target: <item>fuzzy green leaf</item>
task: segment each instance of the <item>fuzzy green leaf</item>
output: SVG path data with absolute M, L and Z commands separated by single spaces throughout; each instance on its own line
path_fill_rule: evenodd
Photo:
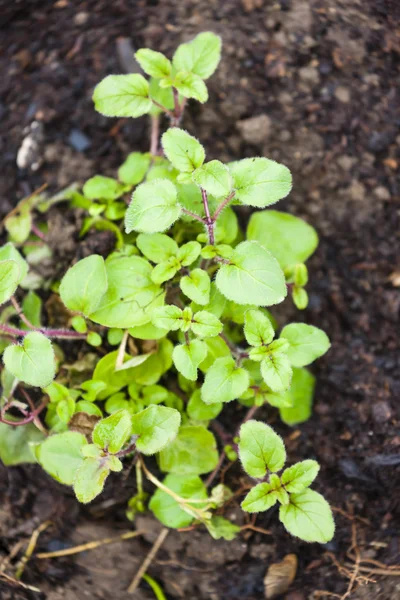
M 178 128 L 170 128 L 162 137 L 162 146 L 167 157 L 175 168 L 183 172 L 191 172 L 198 168 L 203 164 L 205 157 L 205 152 L 203 147 L 198 140 L 183 130 Z
M 186 344 L 179 345 L 175 347 L 172 355 L 174 364 L 177 370 L 187 379 L 194 382 L 197 378 L 197 370 L 199 366 L 207 356 L 207 347 L 205 343 L 199 340 L 193 340 Z
M 244 334 L 247 342 L 252 346 L 256 347 L 269 344 L 273 339 L 275 334 L 273 326 L 271 322 L 265 314 L 261 311 L 252 309 L 247 311 L 244 318 Z
M 81 260 L 69 269 L 64 276 L 61 282 L 59 290 L 61 298 L 66 307 L 73 311 L 79 312 L 87 316 L 94 312 L 99 305 L 103 296 L 107 290 L 108 285 L 106 269 L 103 257 L 99 255 L 94 254 Z
M 16 261 L 12 260 L 5 260 L 0 262 L 0 305 L 6 302 L 12 297 L 18 286 L 19 281 L 20 277 L 20 268 Z
M 110 472 L 110 467 L 107 461 L 102 461 L 97 458 L 92 458 L 88 457 L 83 461 L 76 474 L 73 487 L 77 498 L 80 502 L 85 504 L 90 502 L 102 492 L 104 487 L 105 481 Z
M 180 284 L 181 289 L 184 294 L 193 301 L 200 305 L 208 305 L 210 298 L 210 292 L 211 282 L 208 273 L 202 269 L 198 268 L 193 270 L 189 275 L 182 277 Z
M 189 417 L 194 420 L 199 421 L 208 421 L 213 419 L 217 417 L 222 410 L 223 404 L 219 402 L 211 404 L 205 404 L 201 398 L 201 389 L 196 389 L 191 396 L 187 405 L 187 412 Z
M 153 270 L 151 274 L 151 279 L 155 284 L 160 285 L 165 282 L 173 278 L 178 271 L 180 270 L 181 266 L 177 258 L 173 256 L 168 259 L 156 265 Z
M 330 347 L 330 342 L 328 336 L 320 329 L 316 327 L 302 323 L 293 323 L 285 326 L 281 333 L 280 338 L 286 339 L 289 343 L 289 347 L 287 351 L 288 356 L 292 365 L 296 367 L 302 367 L 308 365 L 326 353 Z
M 127 410 L 119 410 L 108 417 L 98 422 L 95 427 L 92 433 L 92 440 L 95 444 L 113 454 L 119 452 L 131 436 L 132 423 L 131 416 Z
M 129 233 L 133 230 L 146 233 L 152 233 L 161 232 L 169 228 L 178 218 L 181 212 L 181 208 L 177 201 L 177 192 L 175 187 L 170 181 L 161 179 L 144 183 L 137 187 L 132 196 L 132 200 L 126 212 L 125 219 L 126 232 Z
M 291 494 L 289 504 L 280 507 L 279 518 L 289 533 L 307 542 L 312 542 L 327 543 L 333 538 L 335 527 L 333 516 L 330 506 L 320 494 L 310 489 L 306 489 L 297 494 Z
M 145 48 L 144 49 L 140 49 L 135 53 L 135 57 L 138 62 L 145 73 L 152 77 L 159 79 L 170 75 L 172 68 L 170 60 L 161 53 Z
M 96 175 L 87 181 L 83 187 L 83 192 L 86 198 L 92 200 L 96 200 L 98 199 L 110 202 L 120 197 L 125 191 L 125 186 L 112 178 L 99 175 Z
M 152 321 L 155 326 L 169 331 L 171 330 L 174 331 L 179 330 L 181 326 L 182 316 L 182 310 L 174 305 L 167 305 L 162 307 L 156 308 L 153 312 L 152 317 Z
M 21 345 L 13 345 L 9 346 L 5 349 L 3 357 L 6 368 L 10 372 L 21 381 L 30 385 L 38 387 L 45 387 L 51 383 L 55 376 L 55 360 L 54 351 L 50 340 L 41 333 L 37 332 L 32 332 L 25 336 Z
M 178 247 L 175 241 L 167 235 L 159 233 L 154 233 L 152 234 L 141 234 L 137 237 L 136 244 L 143 255 L 152 262 L 157 264 L 168 260 L 170 257 L 175 256 L 178 251 Z
M 204 523 L 206 527 L 212 538 L 217 540 L 222 539 L 229 541 L 235 539 L 238 534 L 241 530 L 241 528 L 230 521 L 221 516 L 213 515 L 210 520 Z
M 194 517 L 183 510 L 178 502 L 170 494 L 158 488 L 150 500 L 149 507 L 158 520 L 166 526 L 173 528 L 180 528 L 190 525 Z M 162 483 L 182 499 L 205 500 L 207 497 L 207 491 L 201 479 L 195 475 L 171 475 L 166 476 Z M 198 503 L 193 505 L 198 508 Z
M 44 434 L 38 430 L 36 426 L 31 423 L 21 426 L 14 426 L 0 423 L 0 460 L 6 466 L 13 466 L 24 463 L 35 463 L 36 461 L 32 444 L 43 441 Z
M 278 499 L 278 495 L 273 485 L 269 483 L 260 483 L 251 489 L 241 504 L 241 508 L 248 513 L 256 513 L 265 511 L 275 505 Z
M 22 282 L 25 278 L 28 273 L 29 268 L 27 262 L 11 242 L 9 242 L 0 248 L 0 261 L 5 261 L 10 260 L 15 261 L 18 265 L 20 269 L 19 275 L 18 284 Z
M 233 183 L 235 190 L 235 198 L 243 204 L 260 208 L 268 206 L 274 203 L 288 195 L 292 186 L 292 178 L 289 169 L 285 166 L 263 157 L 249 158 L 235 162 L 231 168 Z
M 282 392 L 288 389 L 290 386 L 292 375 L 292 370 L 288 356 L 282 352 L 274 352 L 267 355 L 261 362 L 261 373 L 265 382 L 273 392 Z
M 223 326 L 220 320 L 214 315 L 206 311 L 199 311 L 194 314 L 191 326 L 193 333 L 198 336 L 203 338 L 214 337 L 221 333 Z
M 318 463 L 313 460 L 304 460 L 286 469 L 283 473 L 281 479 L 282 483 L 287 491 L 290 493 L 298 493 L 309 487 L 317 476 L 320 468 Z
M 236 366 L 235 362 L 231 356 L 226 357 L 218 358 L 208 370 L 206 374 L 204 383 L 201 390 L 201 396 L 203 401 L 207 404 L 229 402 L 241 396 L 247 389 L 249 385 L 249 373 L 244 369 Z
M 212 433 L 202 426 L 195 426 L 185 425 L 180 428 L 178 435 L 169 446 L 160 452 L 159 457 L 159 461 L 160 469 L 165 472 L 170 472 L 178 474 L 195 474 L 197 475 L 210 472 L 214 469 L 218 461 L 218 454 L 216 446 L 216 441 Z
M 180 263 L 184 266 L 188 266 L 192 264 L 199 257 L 201 250 L 201 246 L 197 241 L 188 242 L 180 247 L 177 253 L 177 258 Z
M 93 99 L 95 105 L 95 109 L 103 115 L 111 117 L 138 117 L 149 112 L 152 106 L 152 102 L 149 97 L 149 85 L 146 79 L 140 74 L 128 74 L 126 75 L 109 75 L 98 84 L 94 90 Z
M 208 90 L 203 80 L 198 76 L 193 73 L 183 71 L 179 71 L 173 81 L 173 85 L 184 98 L 192 98 L 204 104 L 208 99 Z
M 191 42 L 179 46 L 176 51 L 173 58 L 173 66 L 178 70 L 182 70 L 189 71 L 197 75 L 203 79 L 207 79 L 213 74 L 217 67 L 220 60 L 221 52 L 221 38 L 211 32 L 204 32 L 196 36 Z
M 227 167 L 217 160 L 213 160 L 203 165 L 193 172 L 193 181 L 207 192 L 217 198 L 228 196 L 232 188 L 232 179 L 229 171 Z
M 235 249 L 228 263 L 223 265 L 217 272 L 216 283 L 218 288 L 225 297 L 239 304 L 251 304 L 259 306 L 268 306 L 282 302 L 287 294 L 286 284 L 284 274 L 275 258 L 257 242 L 250 242 L 246 241 L 239 244 Z
M 315 378 L 310 372 L 303 368 L 294 368 L 290 389 L 287 393 L 291 396 L 291 407 L 280 407 L 280 417 L 285 423 L 292 426 L 307 421 L 311 415 L 313 398 L 315 385 Z
M 135 186 L 142 182 L 150 166 L 151 159 L 149 154 L 145 154 L 138 152 L 134 152 L 129 154 L 124 162 L 118 170 L 118 178 L 125 184 L 131 186 Z
M 180 414 L 177 410 L 163 406 L 152 404 L 144 410 L 132 416 L 132 433 L 139 436 L 136 445 L 137 449 L 144 454 L 151 455 L 162 450 L 175 438 L 178 432 L 181 420 Z
M 254 420 L 249 420 L 241 426 L 240 430 L 239 453 L 240 459 L 246 472 L 252 477 L 261 478 L 265 476 L 268 470 L 272 472 L 279 471 L 284 465 L 286 458 L 286 453 L 283 441 L 279 435 L 269 426 L 264 423 Z
M 61 483 L 68 485 L 72 485 L 77 471 L 83 462 L 82 447 L 88 444 L 83 434 L 76 432 L 68 431 L 63 433 L 52 435 L 47 438 L 42 442 L 34 446 L 34 452 L 37 460 L 44 470 L 48 472 L 52 477 Z

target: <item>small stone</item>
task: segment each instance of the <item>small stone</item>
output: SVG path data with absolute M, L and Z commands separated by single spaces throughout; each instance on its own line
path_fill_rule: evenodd
M 237 127 L 241 133 L 244 140 L 249 143 L 255 145 L 262 144 L 270 136 L 272 125 L 271 119 L 265 114 L 242 120 L 237 123 Z
M 292 104 L 293 100 L 292 95 L 289 93 L 284 91 L 279 94 L 278 99 L 281 104 L 287 105 Z
M 343 155 L 338 158 L 337 162 L 341 168 L 345 171 L 349 172 L 357 161 L 357 159 L 348 155 Z
M 348 189 L 349 194 L 352 200 L 360 202 L 364 200 L 366 191 L 364 186 L 360 181 L 356 180 L 354 180 Z
M 388 189 L 382 186 L 379 186 L 375 188 L 373 192 L 375 196 L 378 200 L 384 201 L 388 201 L 391 199 L 391 195 Z
M 74 20 L 75 25 L 80 26 L 85 25 L 89 18 L 89 13 L 85 12 L 80 12 L 75 15 Z
M 387 402 L 382 400 L 377 402 L 373 404 L 372 409 L 372 414 L 373 418 L 376 423 L 385 423 L 391 418 L 392 414 L 391 408 Z
M 23 140 L 17 154 L 17 160 L 16 160 L 18 168 L 23 169 L 29 169 L 33 172 L 38 170 L 42 163 L 42 158 L 40 155 L 41 144 L 44 136 L 43 127 L 42 123 L 35 121 L 26 129 L 26 136 Z
M 382 131 L 380 132 L 376 131 L 372 132 L 372 133 L 368 141 L 368 149 L 374 152 L 381 152 L 387 149 L 388 146 L 393 142 L 395 137 L 395 133 L 393 129 L 391 130 Z
M 250 557 L 260 560 L 265 560 L 268 558 L 273 556 L 275 552 L 275 547 L 273 544 L 269 544 L 261 543 L 262 544 L 252 545 L 250 549 Z
M 76 150 L 80 152 L 87 150 L 91 145 L 91 141 L 84 133 L 77 129 L 72 129 L 68 137 L 68 141 L 71 146 Z
M 300 79 L 306 83 L 313 85 L 317 85 L 318 84 L 320 79 L 318 71 L 315 67 L 310 66 L 306 66 L 299 69 L 299 73 Z
M 342 86 L 338 86 L 335 90 L 334 94 L 336 99 L 343 103 L 347 104 L 351 101 L 351 97 L 349 89 Z

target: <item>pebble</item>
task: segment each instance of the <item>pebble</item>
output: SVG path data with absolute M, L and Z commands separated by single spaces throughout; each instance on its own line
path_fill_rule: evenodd
M 390 131 L 384 131 L 380 132 L 376 131 L 372 132 L 372 133 L 368 141 L 368 149 L 373 152 L 381 152 L 387 149 L 388 146 L 393 142 L 395 135 L 394 130 Z
M 366 191 L 364 186 L 360 181 L 356 180 L 354 180 L 348 189 L 349 194 L 352 200 L 356 201 L 360 201 L 360 202 L 364 200 Z
M 237 127 L 241 133 L 243 139 L 247 142 L 255 145 L 262 144 L 270 135 L 272 127 L 272 123 L 270 118 L 266 114 L 262 114 L 237 122 Z
M 89 13 L 85 12 L 80 12 L 75 15 L 74 20 L 75 25 L 80 26 L 85 25 L 89 18 Z
M 388 189 L 383 186 L 379 186 L 375 188 L 373 192 L 375 196 L 378 200 L 384 201 L 388 201 L 391 199 L 391 195 Z
M 334 95 L 336 99 L 343 103 L 347 104 L 350 102 L 351 98 L 350 92 L 348 88 L 342 86 L 338 86 L 335 90 Z
M 338 165 L 345 171 L 349 172 L 353 167 L 357 161 L 357 159 L 348 155 L 341 155 L 337 160 Z
M 77 129 L 72 129 L 68 137 L 68 141 L 71 146 L 76 150 L 80 152 L 84 152 L 86 150 L 91 146 L 91 141 L 84 133 Z
M 299 69 L 299 73 L 300 79 L 306 83 L 314 85 L 318 84 L 320 80 L 320 77 L 318 71 L 315 67 L 310 66 L 306 66 Z
M 372 406 L 372 415 L 375 422 L 380 424 L 386 422 L 392 417 L 392 411 L 387 401 L 381 400 L 382 401 L 375 402 Z
M 16 160 L 18 168 L 23 169 L 29 168 L 32 171 L 36 171 L 40 168 L 42 160 L 40 156 L 40 146 L 44 136 L 42 123 L 37 121 L 33 121 L 30 126 L 25 131 L 26 135 L 22 142 L 17 154 L 17 158 Z

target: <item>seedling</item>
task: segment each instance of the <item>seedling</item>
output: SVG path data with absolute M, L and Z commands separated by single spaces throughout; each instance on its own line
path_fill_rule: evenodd
M 136 58 L 150 80 L 141 75 L 109 75 L 96 87 L 93 97 L 96 109 L 109 117 L 137 117 L 150 114 L 152 128 L 150 153 L 132 152 L 118 171 L 118 179 L 96 175 L 84 184 L 82 193 L 72 187 L 63 197 L 88 212 L 81 234 L 93 227 L 107 228 L 116 233 L 116 248 L 107 258 L 94 254 L 75 263 L 59 282 L 50 283 L 70 313 L 70 329 L 52 329 L 41 326 L 41 296 L 29 291 L 20 307 L 15 297 L 18 287 L 32 288 L 31 246 L 36 240 L 30 213 L 38 203 L 25 203 L 20 210 L 24 235 L 15 235 L 15 222 L 8 220 L 8 231 L 20 249 L 10 242 L 0 249 L 0 303 L 9 303 L 1 315 L 0 331 L 4 339 L 0 455 L 5 464 L 37 461 L 55 480 L 73 487 L 78 500 L 86 504 L 99 496 L 111 471 L 121 472 L 125 458 L 136 463 L 137 493 L 130 501 L 127 515 L 132 519 L 147 506 L 166 527 L 179 528 L 204 524 L 214 538 L 232 539 L 241 529 L 217 513 L 233 495 L 227 486 L 214 484 L 224 461 L 239 461 L 254 484 L 241 504 L 244 512 L 262 512 L 280 503 L 279 518 L 290 533 L 307 541 L 328 542 L 335 533 L 331 509 L 321 495 L 309 488 L 320 468 L 314 460 L 305 460 L 282 471 L 287 457 L 283 441 L 267 424 L 253 419 L 258 408 L 267 405 L 277 408 L 287 425 L 300 424 L 310 416 L 315 379 L 305 367 L 328 351 L 330 344 L 324 331 L 298 321 L 280 328 L 269 309 L 282 303 L 290 292 L 298 309 L 307 306 L 307 260 L 316 249 L 318 239 L 314 229 L 299 218 L 267 208 L 289 194 L 293 180 L 286 166 L 263 157 L 248 158 L 226 165 L 217 160 L 207 161 L 205 149 L 195 137 L 179 127 L 187 100 L 207 101 L 206 79 L 214 73 L 220 58 L 220 38 L 206 32 L 178 48 L 172 60 L 148 48 L 137 51 Z M 249 408 L 238 431 L 225 432 L 218 418 L 227 403 L 235 401 Z M 55 342 L 59 339 L 79 341 L 81 358 L 71 366 Z M 245 234 L 240 228 L 234 205 L 255 207 Z M 155 455 L 164 478 L 160 481 L 147 457 Z M 160 116 L 164 112 L 170 125 L 159 141 Z M 150 498 L 143 488 L 143 476 L 156 487 Z M 32 387 L 44 396 L 37 408 L 31 399 Z M 46 249 L 45 236 L 39 236 L 39 246 Z M 128 207 L 125 202 L 127 192 L 133 192 Z

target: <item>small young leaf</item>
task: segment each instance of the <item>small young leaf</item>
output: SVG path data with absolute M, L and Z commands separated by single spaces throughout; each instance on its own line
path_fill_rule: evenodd
M 279 518 L 289 533 L 307 542 L 328 543 L 334 536 L 335 526 L 331 508 L 324 498 L 318 493 L 310 489 L 306 489 L 299 493 L 290 495 L 290 503 L 280 507 Z
M 0 248 L 0 261 L 5 261 L 10 260 L 15 261 L 18 265 L 20 269 L 18 283 L 19 285 L 27 275 L 29 269 L 27 261 L 23 257 L 11 242 L 9 242 Z
M 283 392 L 289 388 L 292 376 L 292 370 L 288 356 L 283 352 L 273 352 L 266 356 L 261 362 L 261 374 L 266 384 L 270 387 L 273 392 Z
M 257 347 L 270 344 L 273 339 L 275 334 L 273 326 L 271 322 L 266 315 L 261 312 L 262 311 L 252 309 L 247 311 L 244 318 L 244 334 L 247 342 L 252 346 Z
M 203 80 L 198 76 L 193 73 L 183 71 L 179 71 L 173 81 L 173 85 L 183 97 L 195 99 L 204 104 L 208 99 L 208 90 Z
M 199 340 L 193 340 L 186 344 L 179 345 L 175 347 L 172 355 L 174 364 L 177 370 L 187 379 L 191 381 L 197 380 L 197 370 L 199 366 L 207 356 L 207 347 L 205 343 Z
M 41 322 L 42 300 L 36 293 L 31 290 L 25 297 L 22 303 L 23 312 L 26 317 L 35 327 L 41 327 Z M 20 327 L 27 330 L 27 327 L 23 322 Z
M 275 505 L 278 499 L 275 489 L 270 483 L 260 483 L 251 489 L 244 500 L 241 504 L 241 508 L 248 513 L 256 513 L 265 511 Z
M 203 401 L 207 404 L 229 402 L 241 396 L 247 389 L 249 385 L 249 373 L 244 369 L 236 366 L 235 362 L 231 356 L 228 357 L 218 358 L 208 370 L 206 374 L 204 383 L 201 390 L 201 396 Z
M 268 306 L 282 302 L 287 294 L 287 289 L 284 274 L 275 258 L 257 242 L 250 242 L 246 241 L 239 244 L 235 249 L 228 263 L 223 265 L 217 272 L 216 285 L 223 295 L 230 300 L 239 304 L 251 304 L 259 306 Z
M 308 281 L 308 270 L 306 265 L 302 263 L 300 263 L 295 265 L 294 274 L 294 282 L 296 286 L 302 286 L 300 287 L 307 285 Z
M 155 284 L 160 285 L 165 282 L 168 281 L 174 277 L 176 273 L 180 270 L 181 266 L 179 262 L 176 257 L 170 257 L 169 259 L 158 264 L 154 268 L 151 274 L 151 279 Z
M 180 263 L 184 266 L 188 266 L 192 264 L 199 257 L 201 250 L 201 246 L 197 241 L 192 241 L 185 244 L 180 247 L 177 253 L 177 258 Z
M 180 284 L 181 289 L 184 294 L 193 301 L 200 305 L 208 305 L 210 298 L 210 292 L 211 282 L 208 273 L 202 269 L 198 268 L 191 271 L 189 275 L 182 277 Z
M 146 48 L 140 49 L 135 53 L 135 57 L 138 62 L 145 73 L 152 77 L 159 79 L 170 75 L 172 68 L 171 61 L 161 53 Z
M 130 186 L 135 186 L 142 182 L 150 166 L 151 159 L 149 154 L 145 154 L 138 152 L 134 152 L 129 154 L 124 162 L 118 170 L 118 176 L 121 182 Z
M 143 183 L 137 187 L 132 196 L 132 200 L 126 212 L 125 219 L 125 224 L 126 232 L 129 233 L 133 230 L 146 233 L 152 233 L 161 232 L 169 228 L 178 218 L 181 212 L 181 208 L 177 201 L 177 192 L 175 187 L 170 181 L 161 179 Z
M 255 212 L 250 218 L 247 233 L 247 239 L 257 241 L 263 245 L 278 261 L 282 268 L 299 263 L 304 263 L 313 253 L 318 245 L 318 237 L 316 231 L 302 219 L 286 213 L 272 210 Z
M 203 165 L 193 172 L 193 181 L 207 192 L 217 198 L 228 196 L 232 188 L 232 179 L 227 167 L 217 160 L 213 160 Z
M 228 346 L 224 340 L 221 337 L 217 336 L 212 338 L 207 338 L 203 341 L 207 344 L 208 352 L 206 359 L 201 363 L 200 368 L 203 372 L 207 372 L 214 363 L 218 358 L 227 357 L 231 357 L 231 352 Z
M 194 314 L 191 326 L 193 333 L 198 336 L 203 338 L 214 337 L 218 335 L 222 332 L 223 326 L 220 320 L 211 313 L 204 311 L 199 311 Z
M 93 99 L 96 110 L 105 116 L 114 117 L 138 117 L 149 112 L 152 106 L 152 102 L 149 96 L 149 85 L 146 79 L 140 74 L 129 74 L 125 75 L 109 75 L 98 84 L 94 90 Z
M 161 338 L 165 337 L 169 330 L 165 329 L 159 328 L 154 325 L 151 322 L 144 325 L 135 327 L 129 329 L 129 334 L 134 338 L 145 340 L 157 340 Z
M 107 461 L 103 461 L 96 458 L 85 458 L 78 470 L 77 470 L 73 486 L 77 498 L 80 502 L 85 504 L 90 502 L 102 492 L 104 487 L 105 481 L 111 471 Z
M 193 426 L 185 425 L 180 428 L 178 435 L 159 455 L 159 465 L 161 470 L 165 472 L 170 472 L 178 474 L 194 474 L 198 475 L 212 471 L 218 463 L 218 453 L 216 447 L 216 441 L 212 433 L 202 426 Z
M 285 166 L 263 157 L 249 158 L 235 162 L 231 169 L 234 187 L 236 189 L 235 198 L 244 204 L 260 208 L 268 206 L 274 203 L 288 195 L 292 186 L 292 178 L 289 169 Z
M 92 437 L 93 443 L 113 454 L 119 452 L 130 437 L 132 427 L 131 416 L 127 410 L 121 410 L 114 413 L 110 416 L 98 422 L 93 430 Z
M 83 192 L 86 198 L 92 200 L 96 200 L 98 199 L 110 202 L 120 197 L 125 191 L 125 187 L 113 178 L 97 175 L 87 181 L 83 187 Z
M 203 147 L 198 140 L 183 130 L 178 128 L 170 128 L 162 137 L 162 146 L 167 157 L 175 168 L 184 172 L 191 172 L 198 168 L 203 164 L 205 157 L 205 152 Z
M 239 453 L 240 459 L 246 472 L 252 477 L 261 478 L 265 476 L 268 470 L 272 472 L 279 471 L 284 465 L 286 458 L 286 453 L 283 441 L 279 435 L 275 433 L 273 429 L 264 423 L 254 420 L 249 420 L 241 426 L 240 430 Z
M 313 398 L 315 385 L 315 378 L 306 368 L 294 368 L 289 394 L 291 398 L 291 406 L 280 408 L 280 416 L 284 423 L 292 426 L 307 421 L 311 415 Z
M 293 323 L 284 327 L 281 333 L 280 338 L 286 339 L 289 343 L 289 347 L 287 351 L 288 358 L 293 366 L 298 367 L 302 367 L 308 365 L 327 352 L 330 347 L 330 342 L 328 336 L 320 329 L 316 327 L 302 323 Z
M 303 288 L 295 285 L 292 289 L 292 298 L 295 305 L 299 310 L 303 310 L 307 308 L 309 299 L 308 300 L 308 295 L 307 291 Z
M 136 241 L 136 245 L 144 256 L 149 260 L 157 264 L 166 261 L 173 256 L 175 256 L 178 251 L 178 247 L 175 241 L 167 235 L 159 233 L 154 233 L 152 234 L 139 234 Z
M 207 79 L 213 74 L 217 67 L 220 60 L 221 50 L 221 38 L 211 32 L 203 32 L 195 37 L 191 42 L 180 45 L 175 52 L 173 59 L 173 65 L 178 71 L 181 70 L 189 71 L 197 75 L 203 79 Z
M 161 307 L 155 309 L 152 314 L 152 321 L 155 326 L 169 331 L 175 331 L 181 328 L 182 310 L 174 305 L 168 305 Z
M 205 404 L 201 398 L 201 393 L 200 389 L 196 389 L 191 396 L 187 405 L 187 412 L 189 417 L 194 420 L 199 421 L 208 421 L 213 419 L 217 417 L 222 410 L 223 404 L 219 402 L 211 404 Z
M 103 257 L 99 255 L 94 254 L 81 260 L 69 269 L 64 276 L 61 282 L 59 290 L 61 298 L 66 307 L 73 311 L 79 312 L 87 316 L 94 312 L 99 305 L 103 296 L 107 290 L 108 285 L 106 269 Z
M 149 507 L 158 520 L 166 526 L 173 528 L 180 528 L 190 525 L 194 517 L 183 510 L 179 503 L 170 495 L 161 489 L 157 489 L 150 501 Z M 207 497 L 207 491 L 201 479 L 195 475 L 169 475 L 163 480 L 163 484 L 181 498 L 197 500 L 205 500 Z M 193 505 L 198 508 L 198 503 Z
M 214 540 L 223 539 L 229 541 L 235 539 L 235 538 L 242 528 L 221 516 L 213 515 L 209 521 L 205 521 L 204 523 L 208 531 Z
M 30 385 L 38 387 L 45 387 L 51 383 L 55 376 L 55 360 L 54 351 L 50 340 L 41 333 L 37 332 L 32 332 L 25 336 L 21 345 L 13 345 L 9 346 L 5 349 L 3 357 L 6 368 L 16 377 L 21 381 Z
M 281 481 L 288 493 L 298 493 L 309 487 L 317 476 L 320 468 L 318 463 L 313 460 L 304 460 L 286 469 L 282 474 Z
M 165 108 L 172 110 L 174 107 L 174 101 L 173 92 L 171 87 L 166 88 L 162 88 L 160 84 L 163 80 L 151 78 L 149 87 L 150 97 L 156 102 Z M 159 115 L 163 111 L 154 103 L 151 109 L 150 114 L 155 116 Z M 159 169 L 158 165 L 151 168 Z
M 178 432 L 181 420 L 180 414 L 177 410 L 163 406 L 152 404 L 144 410 L 132 416 L 132 433 L 139 436 L 136 445 L 137 449 L 144 454 L 150 455 L 160 451 L 168 445 L 176 436 Z
M 68 431 L 63 433 L 52 435 L 48 437 L 42 442 L 34 446 L 34 452 L 37 460 L 44 470 L 48 472 L 52 477 L 61 483 L 68 485 L 72 485 L 77 471 L 83 461 L 82 449 L 87 443 L 85 436 L 77 432 Z
M 20 268 L 16 261 L 12 260 L 5 260 L 0 262 L 0 305 L 8 301 L 12 297 L 18 286 L 20 275 Z

